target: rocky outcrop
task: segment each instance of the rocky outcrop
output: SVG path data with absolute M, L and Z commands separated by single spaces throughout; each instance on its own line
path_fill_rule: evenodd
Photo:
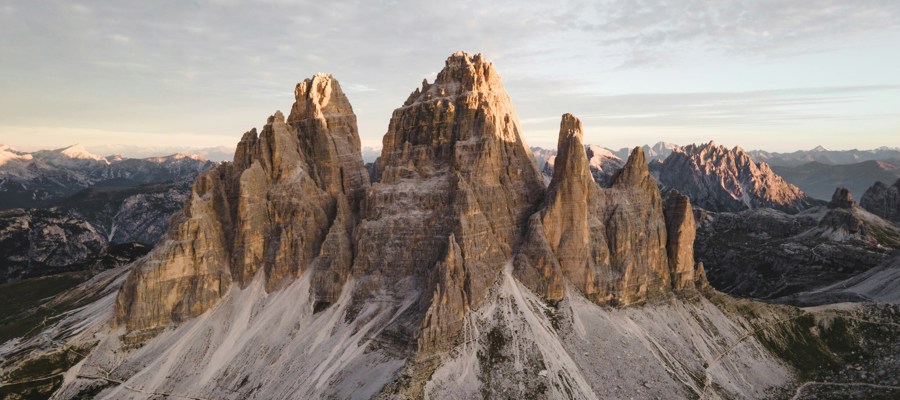
M 738 211 L 746 209 L 772 208 L 787 212 L 798 212 L 812 204 L 803 192 L 774 173 L 766 163 L 755 163 L 744 150 L 738 147 L 728 149 L 711 142 L 703 145 L 692 145 L 676 148 L 660 167 L 660 181 L 665 188 L 675 189 L 689 197 L 694 205 L 712 211 Z
M 852 209 L 855 205 L 853 200 L 852 195 L 848 189 L 842 187 L 838 187 L 833 194 L 831 200 L 828 205 L 828 207 L 833 209 L 835 208 Z
M 423 82 L 393 114 L 383 142 L 382 154 L 376 164 L 378 180 L 367 194 L 360 227 L 353 273 L 368 292 L 385 291 L 397 295 L 424 290 L 426 300 L 422 304 L 427 316 L 422 327 L 422 349 L 431 348 L 430 337 L 454 338 L 461 327 L 461 309 L 480 306 L 488 289 L 512 255 L 524 221 L 542 198 L 544 186 L 532 156 L 521 137 L 516 114 L 494 67 L 479 54 L 473 56 L 460 52 L 451 56 L 433 83 Z M 419 328 L 419 316 L 398 322 L 400 331 L 408 332 Z M 451 293 L 457 307 L 450 308 L 445 302 Z
M 687 197 L 673 190 L 666 196 L 664 210 L 667 233 L 667 240 L 666 247 L 673 288 L 677 290 L 682 290 L 695 287 L 694 241 L 696 234 L 696 227 L 690 202 Z M 703 274 L 702 264 L 696 267 L 698 274 Z
M 195 183 L 190 200 L 164 243 L 137 266 L 119 295 L 117 321 L 133 332 L 181 322 L 211 308 L 233 284 L 245 287 L 262 272 L 267 290 L 274 291 L 309 272 L 316 313 L 337 301 L 349 276 L 355 277 L 354 303 L 363 304 L 375 296 L 407 297 L 419 292 L 418 310 L 384 328 L 393 334 L 417 339 L 420 355 L 443 349 L 460 333 L 465 310 L 478 308 L 508 260 L 515 259 L 517 274 L 536 291 L 552 301 L 564 298 L 566 281 L 597 303 L 628 305 L 671 290 L 693 288 L 695 266 L 691 251 L 692 222 L 687 198 L 672 201 L 667 219 L 656 181 L 649 175 L 643 151 L 635 148 L 627 162 L 609 178 L 609 188 L 597 186 L 588 154 L 596 153 L 583 145 L 581 122 L 567 114 L 561 125 L 557 163 L 547 196 L 533 157 L 521 138 L 515 112 L 493 65 L 481 57 L 458 52 L 449 58 L 434 83 L 424 82 L 393 115 L 375 168 L 378 181 L 369 187 L 369 174 L 360 158 L 359 141 L 351 106 L 336 80 L 322 74 L 298 84 L 290 117 L 275 113 L 260 132 L 248 131 L 237 146 L 233 163 L 221 165 Z
M 530 151 L 522 139 L 515 112 L 493 65 L 481 56 L 459 52 L 451 56 L 433 83 L 424 82 L 393 114 L 372 176 L 362 163 L 354 115 L 336 80 L 320 74 L 298 85 L 290 117 L 274 114 L 260 132 L 248 131 L 237 146 L 233 162 L 220 165 L 197 181 L 187 204 L 163 243 L 135 266 L 118 295 L 116 320 L 134 339 L 193 317 L 215 306 L 231 288 L 264 287 L 266 291 L 278 291 L 304 275 L 308 277 L 310 305 L 304 312 L 329 315 L 337 306 L 348 324 L 382 315 L 368 328 L 385 351 L 412 360 L 405 373 L 422 383 L 434 370 L 433 358 L 461 343 L 467 316 L 484 305 L 507 268 L 547 301 L 564 300 L 570 286 L 598 305 L 630 305 L 702 283 L 702 267 L 696 273 L 692 252 L 693 222 L 688 198 L 673 198 L 666 212 L 656 181 L 650 176 L 644 152 L 638 147 L 602 188 L 595 182 L 579 119 L 567 114 L 563 117 L 553 178 L 547 190 Z M 425 388 L 414 384 L 397 389 L 417 398 Z
M 900 178 L 892 186 L 888 186 L 881 182 L 877 182 L 865 192 L 860 201 L 860 206 L 868 211 L 885 219 L 893 222 L 900 223 Z
M 625 165 L 612 176 L 610 188 L 601 188 L 594 182 L 583 147 L 581 122 L 569 113 L 562 117 L 555 167 L 543 209 L 531 217 L 525 241 L 515 260 L 516 277 L 548 300 L 558 301 L 564 297 L 566 282 L 570 283 L 588 298 L 598 303 L 624 305 L 636 303 L 669 291 L 674 283 L 676 289 L 694 288 L 693 235 L 693 221 L 688 200 L 683 198 L 681 203 L 673 200 L 668 219 L 664 217 L 663 204 L 656 182 L 649 174 L 643 149 L 635 148 Z M 667 235 L 667 223 L 671 223 L 672 229 Z
M 326 304 L 337 297 L 348 275 L 353 249 L 351 245 L 361 193 L 369 186 L 368 175 L 361 161 L 355 116 L 337 81 L 327 75 L 316 75 L 297 86 L 295 103 L 286 122 L 280 111 L 270 117 L 259 135 L 255 129 L 246 133 L 237 147 L 233 163 L 221 165 L 202 176 L 193 187 L 190 199 L 163 243 L 133 269 L 117 299 L 117 322 L 132 331 L 156 328 L 186 320 L 208 309 L 216 303 L 233 283 L 245 288 L 262 269 L 267 290 L 277 290 L 312 267 L 318 289 L 314 296 Z

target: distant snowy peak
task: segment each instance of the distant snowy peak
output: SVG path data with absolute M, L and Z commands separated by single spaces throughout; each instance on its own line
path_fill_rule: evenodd
M 586 150 L 590 153 L 592 158 L 609 159 L 616 159 L 621 160 L 621 158 L 617 156 L 610 150 L 606 148 L 595 145 L 587 144 L 589 145 L 585 145 Z
M 28 207 L 41 207 L 66 198 L 82 190 L 98 185 L 110 185 L 122 187 L 164 182 L 183 179 L 194 180 L 198 173 L 210 168 L 216 164 L 196 155 L 174 154 L 163 157 L 154 157 L 142 159 L 128 158 L 117 155 L 105 157 L 98 156 L 86 150 L 83 146 L 77 145 L 51 150 L 41 150 L 29 153 L 16 151 L 5 145 L 0 148 L 0 209 Z
M 30 160 L 33 158 L 30 154 L 17 151 L 8 145 L 4 144 L 0 144 L 0 166 L 1 166 L 12 160 Z
M 96 155 L 91 153 L 82 145 L 77 144 L 68 147 L 57 150 L 58 153 L 66 157 L 74 159 L 94 160 L 99 161 L 107 161 L 104 157 Z
M 177 153 L 172 155 L 157 157 L 150 157 L 143 159 L 147 161 L 161 164 L 170 162 L 174 162 L 180 160 L 191 160 L 204 162 L 209 160 L 199 155 L 195 154 L 187 154 Z
M 39 161 L 53 166 L 62 168 L 94 166 L 99 167 L 109 165 L 109 161 L 105 157 L 99 156 L 89 152 L 86 148 L 80 145 L 73 145 L 67 147 L 50 150 L 41 150 L 30 153 L 35 161 Z
M 772 165 L 788 167 L 794 167 L 814 162 L 827 165 L 839 165 L 854 164 L 867 161 L 880 161 L 895 162 L 900 160 L 900 148 L 884 146 L 873 149 L 865 150 L 852 149 L 848 150 L 830 150 L 820 145 L 808 150 L 801 150 L 783 153 L 760 150 L 754 150 L 747 153 L 756 161 L 766 161 Z

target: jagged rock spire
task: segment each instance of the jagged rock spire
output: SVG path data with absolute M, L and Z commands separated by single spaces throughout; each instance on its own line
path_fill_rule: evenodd
M 369 184 L 368 175 L 362 161 L 355 115 L 337 80 L 329 75 L 319 74 L 298 84 L 291 114 L 286 120 L 280 111 L 273 114 L 259 133 L 254 129 L 244 134 L 236 149 L 233 163 L 223 164 L 202 176 L 194 186 L 191 200 L 161 244 L 134 268 L 117 299 L 117 321 L 131 331 L 156 328 L 188 319 L 212 307 L 234 282 L 243 288 L 263 270 L 267 290 L 275 290 L 289 283 L 312 267 L 315 275 L 311 280 L 318 284 L 314 294 L 317 301 L 328 303 L 336 298 L 348 276 L 354 250 L 352 238 L 358 218 L 359 201 Z
M 682 290 L 695 287 L 694 243 L 696 235 L 696 226 L 690 201 L 687 196 L 681 194 L 676 190 L 672 190 L 667 195 L 664 205 L 664 212 L 666 221 L 667 237 L 666 248 L 673 289 Z
M 669 218 L 664 218 L 663 205 L 656 182 L 649 174 L 647 162 L 642 147 L 634 149 L 624 167 L 613 176 L 611 188 L 600 188 L 592 178 L 582 142 L 582 129 L 580 121 L 570 114 L 564 114 L 561 122 L 554 173 L 543 208 L 531 217 L 525 239 L 514 262 L 516 276 L 529 287 L 549 300 L 559 300 L 564 297 L 566 280 L 594 302 L 624 305 L 639 302 L 675 289 L 694 288 L 693 235 L 693 219 L 687 198 L 673 198 Z M 667 234 L 667 222 L 673 228 Z

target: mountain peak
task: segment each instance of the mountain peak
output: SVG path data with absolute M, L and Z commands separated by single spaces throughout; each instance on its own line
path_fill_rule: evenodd
M 819 145 L 809 151 L 814 152 L 824 152 L 829 150 L 827 149 L 821 145 Z
M 630 186 L 638 184 L 650 176 L 647 159 L 642 147 L 638 146 L 632 150 L 623 168 L 616 173 L 611 179 L 613 187 L 620 186 Z
M 853 208 L 854 203 L 852 195 L 850 191 L 846 188 L 838 187 L 835 191 L 829 204 L 829 208 L 842 208 L 849 209 Z
M 582 125 L 579 119 L 570 113 L 567 113 L 562 116 L 560 127 L 559 138 L 560 145 L 566 138 L 576 137 L 579 142 L 583 141 Z
M 458 51 L 446 59 L 445 66 L 438 74 L 434 82 L 430 84 L 424 79 L 421 88 L 414 91 L 403 105 L 408 106 L 417 103 L 450 98 L 470 92 L 501 92 L 505 94 L 500 78 L 492 63 L 481 54 L 471 55 L 462 51 Z
M 787 183 L 765 163 L 755 163 L 741 147 L 737 146 L 730 149 L 711 141 L 703 145 L 689 145 L 678 149 L 664 162 L 659 179 L 665 186 L 677 189 L 690 197 L 692 203 L 702 208 L 717 211 L 737 211 L 750 208 L 768 207 L 797 212 L 808 204 L 806 195 L 795 186 Z
M 101 160 L 105 160 L 103 157 L 90 153 L 85 147 L 79 144 L 76 144 L 71 146 L 57 150 L 58 153 L 72 159 L 80 159 Z
M 295 88 L 295 100 L 287 120 L 289 124 L 296 126 L 299 121 L 307 119 L 324 119 L 326 115 L 333 115 L 344 116 L 353 114 L 352 108 L 338 81 L 331 74 L 319 73 L 297 84 Z

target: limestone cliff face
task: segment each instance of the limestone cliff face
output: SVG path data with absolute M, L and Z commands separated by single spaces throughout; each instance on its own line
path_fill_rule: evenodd
M 167 236 L 146 258 L 140 260 L 133 268 L 117 297 L 117 321 L 132 331 L 156 327 L 172 322 L 184 321 L 203 312 L 218 301 L 231 284 L 231 273 L 229 267 L 229 254 L 220 217 L 222 210 L 216 204 L 225 197 L 221 178 L 225 168 L 218 168 L 201 176 L 193 187 L 191 197 L 182 214 L 177 216 Z
M 424 289 L 436 296 L 431 302 L 422 329 L 452 337 L 458 330 L 462 314 L 459 307 L 451 311 L 444 304 L 448 302 L 464 307 L 477 307 L 512 254 L 523 222 L 541 199 L 544 187 L 532 155 L 521 138 L 516 114 L 493 65 L 481 56 L 459 52 L 449 57 L 434 83 L 424 82 L 392 116 L 377 166 L 379 180 L 367 194 L 360 229 L 357 258 L 354 264 L 354 274 L 360 277 L 366 287 L 393 292 L 400 289 L 394 282 L 407 278 L 412 282 L 432 282 Z M 428 342 L 435 334 L 425 333 L 421 339 Z M 438 279 L 427 279 L 435 273 Z
M 394 342 L 401 353 L 427 356 L 449 348 L 458 341 L 467 313 L 480 306 L 510 261 L 517 277 L 549 301 L 564 299 L 569 284 L 599 304 L 629 305 L 675 289 L 694 287 L 693 231 L 690 203 L 684 196 L 671 198 L 665 208 L 656 181 L 650 176 L 643 150 L 636 148 L 621 169 L 609 178 L 609 188 L 597 185 L 582 140 L 582 123 L 570 114 L 563 116 L 553 177 L 547 189 L 532 154 L 522 139 L 515 111 L 492 64 L 480 56 L 460 52 L 449 57 L 434 83 L 424 82 L 392 116 L 372 184 L 362 160 L 355 116 L 336 79 L 320 74 L 297 85 L 295 102 L 287 119 L 277 112 L 260 131 L 249 130 L 238 144 L 233 162 L 220 165 L 196 182 L 191 198 L 161 246 L 138 264 L 118 296 L 117 321 L 130 331 L 150 329 L 184 321 L 212 307 L 233 284 L 243 288 L 262 274 L 267 291 L 277 290 L 304 274 L 310 274 L 310 295 L 315 313 L 337 302 L 346 283 L 353 278 L 351 301 L 357 305 L 375 300 L 392 310 L 409 309 L 381 329 L 386 343 Z M 361 307 L 351 306 L 345 318 L 353 319 Z
M 650 176 L 642 148 L 634 149 L 625 166 L 613 176 L 610 188 L 601 188 L 594 182 L 582 142 L 582 128 L 580 120 L 567 113 L 562 119 L 553 176 L 543 208 L 530 218 L 526 237 L 515 259 L 515 275 L 532 289 L 549 300 L 561 300 L 565 294 L 565 282 L 569 282 L 586 296 L 597 303 L 624 305 L 640 302 L 655 295 L 669 291 L 673 284 L 677 290 L 694 287 L 693 238 L 693 222 L 687 198 L 673 200 L 667 219 L 663 211 L 663 204 L 655 180 Z M 671 233 L 667 234 L 667 224 L 671 226 Z
M 264 271 L 267 290 L 277 290 L 309 269 L 313 269 L 316 299 L 327 303 L 336 298 L 348 275 L 353 255 L 352 237 L 361 195 L 369 184 L 368 175 L 362 162 L 355 116 L 337 81 L 327 75 L 318 75 L 298 85 L 295 104 L 287 121 L 279 111 L 270 117 L 259 135 L 255 129 L 245 133 L 236 149 L 234 162 L 222 165 L 202 176 L 194 186 L 188 204 L 158 248 L 134 268 L 117 299 L 117 321 L 133 331 L 158 327 L 188 319 L 212 307 L 233 283 L 245 287 L 260 270 Z

